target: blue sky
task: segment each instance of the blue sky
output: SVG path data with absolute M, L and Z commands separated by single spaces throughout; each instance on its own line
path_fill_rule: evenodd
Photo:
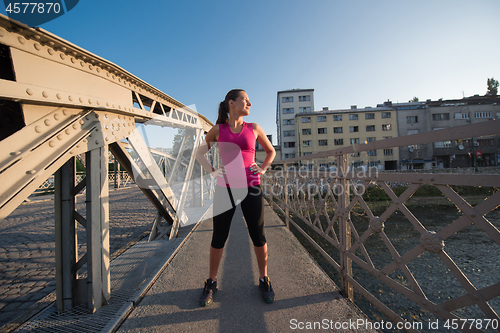
M 197 1 L 179 1 L 82 0 L 73 10 L 41 27 L 118 65 L 186 105 L 195 105 L 197 110 L 215 123 L 218 105 L 229 89 L 245 88 L 253 104 L 251 114 L 244 121 L 259 123 L 276 145 L 276 91 L 298 88 L 315 88 L 315 110 L 327 106 L 331 109 L 372 106 L 387 100 L 404 102 L 416 96 L 420 99 L 450 99 L 485 93 L 487 77 L 500 78 L 500 44 L 497 39 L 500 24 L 500 0 L 453 0 L 427 1 L 375 0 Z M 152 132 L 149 138 L 152 147 L 170 146 L 165 137 Z

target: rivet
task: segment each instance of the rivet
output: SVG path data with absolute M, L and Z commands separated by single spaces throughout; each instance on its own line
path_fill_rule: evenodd
M 68 95 L 68 100 L 71 101 L 73 101 L 73 97 L 70 95 L 69 97 Z
M 61 134 L 57 135 L 56 139 L 57 138 L 60 142 L 63 138 L 62 136 Z
M 99 141 L 97 139 L 95 142 L 96 145 L 99 145 Z
M 100 73 L 100 68 L 96 68 L 97 73 Z
M 70 135 L 71 132 L 69 128 L 65 130 L 66 135 Z
M 91 104 L 92 104 L 92 100 L 90 99 L 88 99 L 88 103 Z
M 35 174 L 36 172 L 36 170 L 30 170 L 25 172 L 27 173 L 25 174 Z
M 96 104 L 99 105 L 100 105 L 99 101 L 96 101 Z
M 84 120 L 82 118 L 79 122 L 79 124 L 83 125 L 84 124 Z
M 86 117 L 85 115 L 85 119 L 88 120 L 90 119 L 88 114 Z
M 65 109 L 63 109 L 62 112 L 65 117 L 68 113 L 69 112 Z
M 89 70 L 92 70 L 93 68 L 93 66 L 91 65 L 89 65 Z
M 119 105 L 118 108 L 119 109 L 121 110 L 121 105 Z
M 108 78 L 110 75 L 110 73 L 108 72 L 106 74 Z
M 24 37 L 20 36 L 19 38 L 18 36 L 18 40 L 20 44 L 25 44 L 26 41 Z
M 44 122 L 44 123 L 46 126 L 50 126 L 51 125 L 51 121 L 48 119 L 47 118 Z
M 116 105 L 112 104 L 112 108 L 115 108 L 115 106 Z
M 42 38 L 40 37 L 42 36 L 38 35 L 33 36 L 35 37 L 35 39 L 39 40 Z
M 114 137 L 115 132 L 113 131 L 111 133 Z
M 21 154 L 21 151 L 17 151 L 15 152 L 11 152 L 10 155 L 15 156 L 17 156 Z
M 107 120 L 108 118 L 108 114 L 105 114 L 104 116 Z
M 71 61 L 73 64 L 76 63 L 76 59 L 73 57 L 72 56 Z
M 105 137 L 105 141 L 108 141 L 109 140 L 108 137 Z
M 78 144 L 77 143 L 76 148 L 80 148 L 80 144 Z
M 74 129 L 78 129 L 76 128 L 78 127 L 76 123 L 72 125 L 73 130 Z
M 72 151 L 69 152 L 70 155 L 74 155 L 74 152 Z
M 58 92 L 56 95 L 57 99 L 61 100 L 62 98 L 62 97 Z
M 5 33 L 3 29 L 0 29 L 0 37 L 4 37 L 5 35 Z
M 50 48 L 46 51 L 48 51 L 49 55 L 52 55 L 56 52 L 52 49 Z
M 106 130 L 110 128 L 109 127 L 108 125 L 105 125 L 105 128 Z
M 80 103 L 83 103 L 83 98 L 81 96 L 79 99 Z
M 95 132 L 99 132 L 99 129 L 97 128 L 96 127 Z
M 60 118 L 60 115 L 58 114 L 54 114 L 54 118 L 57 122 Z
M 61 59 L 64 60 L 66 59 L 66 55 L 63 53 L 61 53 L 60 56 Z
M 84 68 L 85 64 L 82 60 L 80 63 L 82 68 L 83 66 Z
M 40 126 L 36 126 L 35 129 L 35 130 L 37 133 L 41 133 L 42 132 L 42 128 Z
M 114 81 L 115 78 L 115 75 L 113 73 L 112 77 Z
M 92 133 L 90 133 L 88 137 L 91 138 L 92 137 Z
M 53 148 L 54 146 L 55 148 L 55 143 L 52 141 L 50 141 L 49 144 L 49 146 Z
M 29 96 L 30 94 L 30 96 L 34 94 L 33 90 L 30 88 L 29 87 L 26 91 Z
M 106 102 L 106 106 L 110 107 L 109 106 L 109 102 Z
M 45 91 L 43 91 L 42 94 L 43 97 L 48 98 L 49 94 Z
M 68 51 L 67 50 L 67 48 L 65 47 L 61 47 L 61 50 L 64 52 Z
M 95 118 L 99 118 L 99 115 L 97 114 L 95 114 Z
M 83 139 L 82 141 L 83 143 L 87 143 L 89 141 L 87 139 Z

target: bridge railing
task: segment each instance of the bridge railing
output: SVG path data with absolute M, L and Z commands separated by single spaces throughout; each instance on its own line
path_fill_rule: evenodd
M 287 225 L 292 225 L 334 269 L 332 275 L 339 280 L 343 294 L 356 302 L 370 302 L 378 311 L 376 317 L 381 313 L 410 333 L 429 326 L 434 320 L 441 320 L 440 328 L 447 324 L 452 328 L 477 330 L 498 328 L 500 323 L 500 271 L 497 265 L 500 257 L 500 217 L 497 208 L 500 204 L 500 175 L 380 172 L 377 168 L 359 169 L 349 168 L 349 155 L 375 150 L 426 144 L 443 141 L 500 134 L 500 120 L 372 142 L 275 162 L 273 171 L 266 173 L 263 182 L 263 189 L 271 204 L 283 217 Z M 329 171 L 310 170 L 307 165 L 324 158 L 335 159 Z M 442 205 L 422 207 L 423 201 L 415 205 L 416 197 L 421 193 L 437 197 L 429 201 Z M 482 195 L 481 199 L 465 197 L 474 193 Z M 422 327 L 414 324 L 419 321 L 427 323 Z M 471 326 L 470 318 L 476 318 Z M 462 325 L 468 319 L 468 325 Z

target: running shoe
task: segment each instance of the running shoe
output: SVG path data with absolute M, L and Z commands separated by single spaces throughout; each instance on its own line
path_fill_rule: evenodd
M 263 298 L 266 303 L 272 303 L 274 300 L 275 294 L 272 287 L 269 277 L 265 276 L 263 281 L 259 279 L 259 286 Z
M 212 281 L 211 277 L 205 283 L 204 289 L 202 294 L 200 298 L 200 306 L 204 307 L 210 304 L 213 300 L 213 294 L 218 290 L 217 287 L 217 281 Z

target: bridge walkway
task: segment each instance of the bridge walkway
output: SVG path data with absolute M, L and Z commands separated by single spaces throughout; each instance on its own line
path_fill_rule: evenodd
M 367 319 L 363 313 L 340 295 L 338 288 L 317 264 L 269 206 L 265 206 L 265 231 L 268 242 L 269 256 L 268 260 L 269 272 L 276 295 L 275 302 L 271 304 L 263 303 L 258 286 L 258 268 L 252 246 L 241 211 L 238 207 L 232 223 L 230 234 L 221 263 L 218 279 L 219 289 L 212 304 L 204 308 L 199 307 L 198 300 L 208 273 L 209 248 L 212 232 L 211 219 L 200 222 L 180 250 L 158 278 L 141 301 L 135 306 L 119 328 L 118 332 L 126 333 L 141 332 L 275 332 L 290 331 L 307 324 L 322 323 L 321 331 L 339 331 L 346 332 L 355 331 L 348 328 L 336 330 L 335 326 Z M 356 332 L 371 331 L 361 327 Z

